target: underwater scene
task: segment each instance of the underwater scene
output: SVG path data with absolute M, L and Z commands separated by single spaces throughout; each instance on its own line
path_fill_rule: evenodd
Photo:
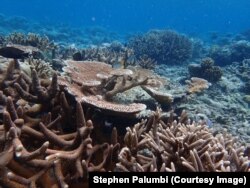
M 0 188 L 23 188 L 27 187 L 48 188 L 73 188 L 88 187 L 89 172 L 250 172 L 250 4 L 250 0 L 67 0 L 1 0 L 0 13 Z

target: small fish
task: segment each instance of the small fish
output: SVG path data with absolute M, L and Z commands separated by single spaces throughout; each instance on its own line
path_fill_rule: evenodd
M 7 58 L 20 59 L 28 58 L 31 54 L 34 58 L 36 57 L 40 57 L 42 54 L 38 48 L 32 46 L 14 45 L 7 45 L 7 46 L 0 48 L 0 55 Z
M 6 58 L 20 59 L 27 58 L 29 57 L 29 53 L 22 50 L 21 49 L 10 46 L 6 46 L 8 47 L 4 47 L 0 48 L 0 55 Z
M 212 121 L 208 118 L 206 120 L 206 124 L 210 129 L 213 125 Z

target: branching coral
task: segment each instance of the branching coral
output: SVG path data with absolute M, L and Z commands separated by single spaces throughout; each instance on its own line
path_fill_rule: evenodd
M 113 66 L 113 67 L 116 66 L 124 67 L 128 66 L 129 63 L 130 65 L 130 60 L 132 57 L 133 53 L 131 50 L 124 47 L 120 50 L 118 51 L 114 50 L 110 47 L 104 47 L 100 48 L 91 48 L 83 49 L 81 52 L 79 51 L 73 54 L 73 60 L 80 61 L 95 61 L 104 62 Z
M 41 36 L 33 33 L 29 33 L 26 35 L 22 33 L 12 33 L 6 37 L 6 42 L 12 44 L 16 44 L 28 46 L 31 46 L 39 48 L 39 49 L 44 51 L 53 49 L 57 46 L 53 42 L 48 39 L 49 38 L 45 36 Z
M 135 54 L 137 58 L 142 57 L 146 55 L 150 58 L 157 61 L 158 63 L 169 64 L 177 64 L 182 63 L 186 61 L 191 57 L 192 53 L 192 42 L 185 36 L 169 30 L 154 30 L 142 35 L 133 37 L 129 42 L 128 46 L 133 49 Z
M 14 83 L 15 83 L 21 80 L 20 79 L 21 71 L 19 62 L 16 60 L 11 60 L 8 65 L 7 70 L 5 70 L 1 76 L 2 76 L 1 80 L 0 81 L 0 87 L 3 92 L 4 93 L 9 96 L 16 96 L 16 92 L 14 88 Z M 23 78 L 26 79 L 26 77 Z
M 142 55 L 144 56 L 140 57 L 138 63 L 137 62 L 134 64 L 137 64 L 141 67 L 147 69 L 153 70 L 155 67 L 157 63 L 157 62 L 146 55 Z
M 33 187 L 56 187 L 60 186 L 67 187 L 76 184 L 80 186 L 86 185 L 88 172 L 95 171 L 105 171 L 113 169 L 115 156 L 119 148 L 117 141 L 117 133 L 113 133 L 111 144 L 106 143 L 98 144 L 94 144 L 90 135 L 94 127 L 91 120 L 86 120 L 84 114 L 81 104 L 77 102 L 76 109 L 76 121 L 74 134 L 68 134 L 56 125 L 60 123 L 60 117 L 52 121 L 49 115 L 31 128 L 26 119 L 22 119 L 24 112 L 19 108 L 16 110 L 11 98 L 8 97 L 6 111 L 4 113 L 4 124 L 0 126 L 1 130 L 1 137 L 3 136 L 0 143 L 1 148 L 0 161 L 0 172 L 3 178 L 0 181 L 0 185 L 12 187 L 24 187 L 28 186 Z M 34 137 L 37 139 L 32 142 L 29 139 Z
M 1 121 L 0 126 L 0 186 L 5 187 L 87 187 L 88 173 L 95 171 L 208 171 L 249 171 L 249 161 L 243 152 L 245 148 L 235 141 L 233 137 L 226 135 L 213 135 L 203 122 L 194 123 L 189 120 L 185 111 L 176 122 L 172 113 L 164 114 L 158 109 L 151 117 L 127 128 L 127 132 L 124 136 L 118 126 L 108 123 L 105 111 L 117 115 L 118 119 L 136 114 L 147 107 L 143 104 L 118 104 L 112 101 L 112 97 L 116 94 L 140 85 L 158 101 L 172 102 L 172 96 L 162 93 L 158 90 L 163 84 L 162 80 L 151 71 L 140 68 L 114 69 L 109 65 L 96 62 L 79 62 L 69 61 L 63 76 L 53 75 L 51 80 L 39 78 L 37 71 L 31 67 L 31 75 L 25 74 L 20 67 L 18 61 L 14 60 L 9 63 L 7 70 L 3 69 L 1 77 L 0 108 Z M 199 78 L 193 78 L 190 83 L 190 93 L 202 90 L 209 85 L 207 81 Z M 102 129 L 107 126 L 111 127 L 109 134 L 100 133 Z M 89 108 L 98 108 L 98 112 Z M 100 119 L 95 117 L 100 115 L 104 116 Z
M 52 80 L 50 85 L 46 87 L 43 87 L 40 82 L 36 71 L 32 68 L 31 72 L 32 80 L 28 82 L 25 82 L 25 80 L 21 78 L 23 84 L 15 83 L 14 85 L 17 91 L 23 99 L 24 99 L 29 102 L 38 103 L 43 103 L 48 101 L 55 97 L 55 94 L 56 96 L 58 90 L 57 79 L 57 75 L 55 74 L 53 75 Z
M 107 47 L 95 48 L 91 48 L 83 49 L 82 51 L 78 51 L 73 54 L 73 60 L 78 61 L 97 61 L 106 63 L 112 65 L 112 67 L 117 67 L 126 68 L 129 66 L 139 66 L 146 69 L 154 69 L 157 62 L 146 55 L 144 55 L 138 58 L 134 55 L 134 51 L 132 49 L 122 46 L 118 47 L 114 46 L 111 43 L 111 46 Z
M 244 147 L 238 145 L 232 137 L 228 135 L 222 135 L 220 134 L 213 136 L 210 130 L 204 124 L 186 121 L 188 122 L 186 124 L 182 123 L 185 118 L 185 113 L 180 118 L 179 123 L 172 121 L 170 117 L 168 121 L 164 121 L 160 110 L 158 109 L 152 117 L 146 122 L 136 124 L 132 129 L 128 127 L 124 140 L 126 146 L 122 148 L 119 154 L 119 162 L 116 166 L 116 171 L 136 171 L 142 172 L 149 171 L 153 172 L 158 171 L 236 171 L 250 171 L 248 157 L 244 157 Z
M 50 78 L 52 76 L 53 70 L 51 64 L 40 59 L 29 58 L 28 61 L 22 62 L 21 67 L 21 68 L 27 75 L 31 77 L 31 67 L 36 71 L 39 78 L 46 79 Z
M 191 77 L 198 77 L 203 78 L 209 81 L 210 82 L 216 82 L 220 80 L 222 76 L 223 75 L 222 70 L 219 66 L 214 66 L 214 62 L 213 59 L 209 58 L 203 58 L 200 65 L 193 64 L 189 65 L 188 70 L 189 68 L 189 73 Z
M 147 75 L 143 74 L 143 71 L 134 71 L 134 72 L 127 69 L 123 69 L 119 70 L 115 70 L 112 72 L 111 73 L 112 77 L 109 79 L 108 80 L 104 88 L 106 90 L 105 95 L 106 98 L 110 98 L 118 93 L 121 93 L 134 87 L 142 85 L 146 85 L 150 77 Z

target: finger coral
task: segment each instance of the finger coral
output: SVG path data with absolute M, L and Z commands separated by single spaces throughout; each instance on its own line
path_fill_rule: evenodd
M 5 136 L 0 141 L 1 150 L 0 157 L 0 172 L 1 174 L 0 185 L 11 187 L 54 187 L 62 186 L 66 187 L 78 184 L 78 186 L 84 186 L 87 182 L 88 172 L 95 171 L 106 171 L 112 168 L 114 162 L 111 157 L 119 150 L 119 145 L 116 140 L 117 135 L 113 133 L 112 144 L 105 143 L 99 144 L 94 144 L 90 135 L 94 127 L 92 121 L 85 119 L 83 110 L 80 103 L 77 103 L 76 115 L 77 119 L 75 126 L 76 130 L 73 135 L 69 136 L 69 134 L 61 130 L 56 124 L 60 123 L 60 116 L 58 120 L 52 120 L 48 117 L 32 127 L 28 124 L 27 119 L 22 119 L 24 113 L 20 113 L 20 108 L 16 109 L 11 98 L 8 98 L 6 111 L 4 113 L 4 120 L 3 125 L 0 126 L 1 130 L 1 136 Z M 30 138 L 34 137 L 36 137 L 35 142 L 30 142 Z
M 118 157 L 119 161 L 116 165 L 116 171 L 122 171 L 153 172 L 160 171 L 162 172 L 177 171 L 250 171 L 248 157 L 244 157 L 244 147 L 242 147 L 235 142 L 234 138 L 229 135 L 223 135 L 219 134 L 214 136 L 208 128 L 203 124 L 186 122 L 187 124 L 175 121 L 164 121 L 160 110 L 158 109 L 151 118 L 146 122 L 136 124 L 133 128 L 128 128 L 124 138 L 125 146 L 121 150 Z

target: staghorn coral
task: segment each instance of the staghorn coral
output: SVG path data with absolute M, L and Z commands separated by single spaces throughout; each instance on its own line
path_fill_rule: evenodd
M 0 159 L 0 175 L 1 173 L 0 185 L 10 187 L 69 187 L 74 186 L 87 187 L 87 182 L 88 172 L 97 171 L 107 171 L 113 168 L 115 162 L 114 160 L 120 145 L 117 142 L 117 134 L 114 132 L 110 143 L 94 144 L 90 135 L 94 128 L 91 120 L 86 120 L 84 114 L 81 104 L 77 102 L 76 109 L 76 121 L 74 126 L 76 130 L 73 134 L 66 133 L 56 125 L 60 123 L 61 116 L 52 121 L 48 113 L 39 123 L 31 127 L 26 119 L 22 119 L 24 113 L 21 108 L 15 109 L 12 99 L 8 97 L 6 110 L 4 113 L 4 120 L 3 125 L 0 125 L 1 133 L 1 137 L 0 144 L 1 148 Z M 30 142 L 29 138 L 36 138 L 34 142 Z
M 145 55 L 159 63 L 166 64 L 178 64 L 183 63 L 188 60 L 191 56 L 192 54 L 192 43 L 186 36 L 182 35 L 170 30 L 152 30 L 145 34 L 140 36 L 136 36 L 130 39 L 129 44 L 128 42 L 128 47 L 133 49 L 134 53 L 137 58 L 143 57 Z
M 125 146 L 121 150 L 118 157 L 119 161 L 116 165 L 116 171 L 156 172 L 159 171 L 163 172 L 176 171 L 241 171 L 250 172 L 248 157 L 244 157 L 244 147 L 239 145 L 230 135 L 223 135 L 219 134 L 214 136 L 205 124 L 186 121 L 186 113 L 183 113 L 178 123 L 170 117 L 167 122 L 162 116 L 162 112 L 158 109 L 147 122 L 142 122 L 137 124 L 132 128 L 127 128 L 127 132 L 124 138 Z
M 127 47 L 122 46 L 121 43 L 118 47 L 112 43 L 111 42 L 110 46 L 105 47 L 91 48 L 87 48 L 80 51 L 76 51 L 72 56 L 74 61 L 98 61 L 103 62 L 109 64 L 113 67 L 117 67 L 126 68 L 129 66 L 139 66 L 146 69 L 154 69 L 157 63 L 157 62 L 146 55 L 144 55 L 138 58 L 135 57 L 134 52 L 133 50 Z
M 19 82 L 20 80 L 21 70 L 20 65 L 18 61 L 19 60 L 14 59 L 14 60 L 9 61 L 6 70 L 3 70 L 0 81 L 0 88 L 3 92 L 5 94 L 9 96 L 15 96 L 17 95 L 15 90 L 14 87 L 14 83 Z M 25 77 L 24 77 L 25 79 L 27 78 Z
M 56 47 L 56 46 L 52 40 L 51 42 L 47 36 L 41 36 L 37 34 L 33 33 L 29 33 L 26 35 L 22 33 L 18 33 L 16 32 L 9 34 L 6 38 L 6 42 L 10 44 L 17 44 L 21 45 L 37 47 L 39 49 L 43 51 L 55 49 Z
M 55 73 L 53 74 L 51 83 L 48 85 L 43 86 L 38 77 L 37 73 L 34 68 L 31 68 L 31 74 L 32 80 L 25 79 L 25 76 L 21 76 L 25 74 L 21 74 L 19 77 L 21 81 L 19 82 L 21 83 L 14 83 L 14 86 L 17 91 L 22 98 L 29 102 L 38 103 L 45 103 L 49 101 L 53 98 L 54 98 L 57 93 L 58 89 L 57 78 L 57 74 Z
M 49 78 L 43 79 L 39 79 L 36 71 L 31 67 L 31 74 L 32 78 L 29 77 L 22 69 L 19 64 L 17 60 L 13 60 L 8 63 L 7 71 L 6 69 L 1 76 L 0 83 L 1 91 L 7 96 L 11 96 L 17 102 L 21 105 L 31 109 L 31 111 L 35 111 L 35 109 L 39 109 L 46 106 L 47 109 L 50 105 L 49 101 L 56 95 L 58 90 L 57 80 L 57 76 L 58 75 L 54 74 L 51 82 Z M 29 102 L 38 102 L 44 105 L 37 104 L 31 107 Z M 24 97 L 21 101 L 20 97 Z
M 46 79 L 50 78 L 52 76 L 53 70 L 51 64 L 40 59 L 35 59 L 30 57 L 27 61 L 22 62 L 21 67 L 21 68 L 24 72 L 26 74 L 30 77 L 31 77 L 31 69 L 33 68 L 36 72 L 39 78 Z
M 222 75 L 223 75 L 222 70 L 219 66 L 214 66 L 214 62 L 213 59 L 209 58 L 204 58 L 203 60 L 202 58 L 200 65 L 194 64 L 189 65 L 188 69 L 191 77 L 198 77 L 203 78 L 209 81 L 210 82 L 217 82 L 221 79 Z
M 11 61 L 7 70 L 3 70 L 4 75 L 1 80 L 1 90 L 11 87 L 15 91 L 21 89 L 12 97 L 6 92 L 0 92 L 0 104 L 2 108 L 2 116 L 0 126 L 0 186 L 7 187 L 87 187 L 88 173 L 94 171 L 228 171 L 249 171 L 249 162 L 243 155 L 244 148 L 229 135 L 219 135 L 213 136 L 212 132 L 205 126 L 204 122 L 192 123 L 188 120 L 187 113 L 183 112 L 177 124 L 174 120 L 174 115 L 157 111 L 147 120 L 143 120 L 135 125 L 127 128 L 127 133 L 122 142 L 123 136 L 117 128 L 113 128 L 111 133 L 104 138 L 100 137 L 100 127 L 106 129 L 106 123 L 96 117 L 95 111 L 83 110 L 82 103 L 85 108 L 92 105 L 99 108 L 98 112 L 106 118 L 104 111 L 114 108 L 118 112 L 118 120 L 122 119 L 125 113 L 133 113 L 145 109 L 145 105 L 137 104 L 117 104 L 106 99 L 105 94 L 109 91 L 113 91 L 120 77 L 126 78 L 125 83 L 119 84 L 124 88 L 118 91 L 129 89 L 126 85 L 131 86 L 134 78 L 140 81 L 146 80 L 144 86 L 149 87 L 154 94 L 161 97 L 162 93 L 157 93 L 163 82 L 149 70 L 128 67 L 128 69 L 113 69 L 108 65 L 100 63 L 84 62 L 77 63 L 73 62 L 68 64 L 69 68 L 65 68 L 67 77 L 54 75 L 52 80 L 44 82 L 43 79 L 39 79 L 37 73 L 33 68 L 31 78 L 21 70 L 17 61 Z M 111 111 L 112 116 L 115 111 Z
M 143 55 L 143 56 L 139 58 L 139 60 L 135 62 L 135 66 L 137 64 L 141 67 L 147 69 L 153 70 L 155 67 L 157 63 L 154 59 L 152 59 L 146 55 Z

